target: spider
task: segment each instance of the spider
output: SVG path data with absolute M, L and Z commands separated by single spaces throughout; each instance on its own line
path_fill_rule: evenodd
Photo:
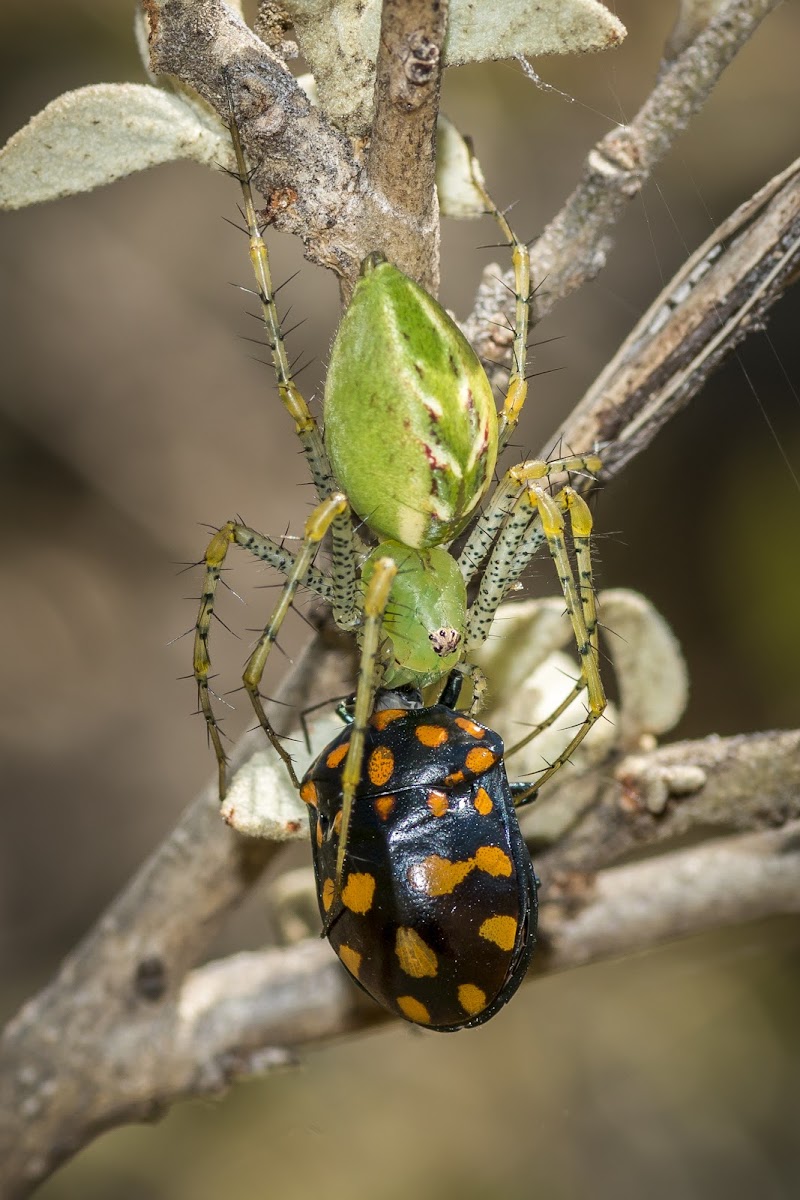
M 535 883 L 514 815 L 568 759 L 604 710 L 605 698 L 598 667 L 597 619 L 590 550 L 592 519 L 586 503 L 570 485 L 551 495 L 548 478 L 568 471 L 596 473 L 602 464 L 594 454 L 525 461 L 508 470 L 488 499 L 496 462 L 517 425 L 527 390 L 525 374 L 530 288 L 529 252 L 491 200 L 473 158 L 474 182 L 513 251 L 516 304 L 512 367 L 503 409 L 498 415 L 487 376 L 470 344 L 440 304 L 377 252 L 367 256 L 334 342 L 325 389 L 324 436 L 292 377 L 241 141 L 231 103 L 231 131 L 255 278 L 282 401 L 294 421 L 318 497 L 296 554 L 248 526 L 231 519 L 214 534 L 204 555 L 205 575 L 194 640 L 194 669 L 200 704 L 217 759 L 220 796 L 226 789 L 226 758 L 209 688 L 209 635 L 220 572 L 233 543 L 276 568 L 286 578 L 280 598 L 245 666 L 243 683 L 261 725 L 310 811 L 324 929 L 351 970 L 332 929 L 353 906 L 355 871 L 345 872 L 353 847 L 365 830 L 365 816 L 353 816 L 364 797 L 377 804 L 389 786 L 414 790 L 427 772 L 422 746 L 453 797 L 480 792 L 500 816 L 502 852 L 513 867 L 516 931 L 490 991 L 467 980 L 467 1001 L 456 1020 L 447 1004 L 438 1017 L 412 996 L 402 1016 L 436 1028 L 454 1028 L 488 1019 L 516 988 L 532 948 L 535 925 Z M 580 659 L 580 674 L 566 700 L 524 740 L 548 727 L 584 689 L 588 703 L 585 718 L 564 749 L 534 783 L 507 784 L 499 739 L 474 720 L 486 686 L 471 657 L 487 639 L 498 606 L 544 542 L 555 564 Z M 329 603 L 336 626 L 353 634 L 361 651 L 356 692 L 346 712 L 347 728 L 299 781 L 290 755 L 271 726 L 258 690 L 267 659 L 299 587 Z M 380 852 L 375 875 L 393 880 L 398 858 L 388 843 Z M 408 964 L 426 961 L 412 926 L 399 956 Z M 313 561 L 329 533 L 331 568 L 324 572 Z M 482 744 L 484 756 L 456 749 L 471 738 Z M 389 727 L 395 750 L 374 739 Z M 426 706 L 423 695 L 440 691 L 440 704 Z M 574 549 L 574 570 L 564 534 L 568 524 Z M 464 685 L 468 694 L 464 712 L 456 708 Z M 462 533 L 465 539 L 458 555 L 450 549 Z M 467 758 L 455 771 L 451 752 Z M 376 763 L 396 765 L 396 775 Z

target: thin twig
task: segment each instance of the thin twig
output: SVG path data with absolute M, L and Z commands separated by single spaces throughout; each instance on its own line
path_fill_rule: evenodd
M 532 317 L 535 323 L 552 311 L 556 304 L 599 273 L 605 264 L 611 247 L 610 235 L 617 221 L 651 176 L 654 169 L 705 102 L 724 71 L 761 22 L 782 0 L 734 0 L 722 8 L 699 36 L 664 73 L 632 121 L 609 132 L 587 155 L 583 179 L 531 249 L 531 280 L 546 280 L 546 288 L 533 292 Z M 507 347 L 502 346 L 499 355 L 492 334 L 501 313 L 510 320 L 513 314 L 513 271 L 498 277 L 495 270 L 485 272 L 471 317 L 465 324 L 465 331 L 482 357 L 505 360 Z
M 541 871 L 553 875 L 567 871 L 593 871 L 647 848 L 667 849 L 700 833 L 741 833 L 800 818 L 800 733 L 788 731 L 741 735 L 729 738 L 709 737 L 697 742 L 674 743 L 642 755 L 627 756 L 612 770 L 606 763 L 604 770 L 583 781 L 596 789 L 594 802 L 570 833 L 540 857 Z M 558 804 L 558 790 L 570 787 L 570 781 L 561 781 L 548 797 L 548 804 Z
M 112 1125 L 152 1118 L 179 1099 L 217 1093 L 236 1079 L 293 1063 L 297 1048 L 360 1030 L 390 1019 L 349 982 L 327 944 L 315 938 L 286 949 L 237 954 L 190 972 L 177 992 L 163 1002 L 120 1013 L 117 1035 L 102 1041 L 102 1057 L 88 1025 L 79 1041 L 72 1031 L 47 1026 L 63 1049 L 88 1057 L 95 1086 L 87 1107 L 74 1107 L 75 1098 L 53 1071 L 52 1043 L 47 1040 L 48 1060 L 16 1059 L 12 1103 L 3 1167 L 6 1200 L 16 1200 L 91 1136 Z M 604 871 L 548 902 L 542 912 L 539 954 L 533 972 L 539 975 L 657 945 L 666 940 L 757 917 L 800 912 L 800 821 L 782 828 L 716 841 L 688 850 Z
M 570 906 L 547 905 L 542 922 L 544 944 L 539 970 L 569 967 L 641 951 L 665 941 L 728 925 L 780 914 L 800 914 L 800 822 L 795 821 L 780 828 L 708 842 L 698 847 L 602 871 L 591 882 L 586 903 L 570 915 Z
M 603 481 L 607 481 L 651 442 L 660 428 L 698 393 L 711 373 L 749 333 L 763 328 L 768 311 L 797 277 L 800 264 L 800 163 L 798 159 L 721 224 L 667 285 L 574 410 L 555 438 L 574 449 L 603 448 Z
M 395 262 L 432 292 L 438 291 L 438 204 L 435 191 L 436 135 L 442 68 L 442 48 L 446 30 L 447 0 L 386 0 L 383 9 L 375 88 L 375 106 L 370 150 L 367 165 L 367 192 L 376 208 L 376 249 L 384 249 L 381 234 L 386 208 L 405 213 L 410 224 L 419 229 L 416 244 L 424 256 L 423 262 Z

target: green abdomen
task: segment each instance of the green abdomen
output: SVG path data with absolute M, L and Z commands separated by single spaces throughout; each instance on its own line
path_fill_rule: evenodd
M 351 302 L 343 318 L 333 346 L 325 393 L 325 441 L 336 477 L 357 514 L 378 534 L 417 549 L 451 541 L 466 523 L 492 477 L 497 453 L 497 416 L 489 383 L 473 349 L 441 306 L 421 288 L 391 265 L 371 255 L 365 262 Z

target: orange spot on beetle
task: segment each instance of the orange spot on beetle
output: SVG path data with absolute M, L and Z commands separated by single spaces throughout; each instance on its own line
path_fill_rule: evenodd
M 480 725 L 466 717 L 455 717 L 455 724 L 472 736 L 476 738 L 483 738 L 487 731 Z
M 338 767 L 345 758 L 348 752 L 350 744 L 349 741 L 340 745 L 330 752 L 326 759 L 326 764 L 329 768 L 334 769 Z
M 493 809 L 494 805 L 488 793 L 483 787 L 479 787 L 473 803 L 475 808 L 480 815 L 488 815 Z
M 475 869 L 495 877 L 510 877 L 513 872 L 513 864 L 508 855 L 499 847 L 491 846 L 483 846 L 478 848 L 474 857 L 455 861 L 433 854 L 411 865 L 407 871 L 407 879 L 411 887 L 429 896 L 437 896 L 451 894 L 460 883 Z
M 490 768 L 497 760 L 495 755 L 492 751 L 485 747 L 476 747 L 467 752 L 465 763 L 466 767 L 472 772 L 476 774 L 480 773 Z
M 419 742 L 423 745 L 430 748 L 435 748 L 442 745 L 448 741 L 448 731 L 442 726 L 427 724 L 420 724 L 415 731 L 415 735 Z
M 495 846 L 482 846 L 475 852 L 474 863 L 478 870 L 493 876 L 512 876 L 513 866 L 510 858 L 503 850 Z
M 436 953 L 413 929 L 406 927 L 401 927 L 397 929 L 395 944 L 395 953 L 401 968 L 404 973 L 414 978 L 435 977 L 438 971 L 438 959 Z
M 399 1009 L 406 1018 L 411 1021 L 420 1024 L 430 1024 L 431 1018 L 427 1008 L 419 1001 L 415 998 L 410 996 L 399 996 L 396 1002 Z
M 440 817 L 444 816 L 448 809 L 448 798 L 446 793 L 432 789 L 428 794 L 427 799 L 428 806 L 432 814 L 436 817 Z
M 487 998 L 485 993 L 480 988 L 473 984 L 464 984 L 459 986 L 458 991 L 458 996 L 459 1002 L 464 1010 L 470 1015 L 475 1015 L 485 1009 L 487 1004 Z
M 303 783 L 299 793 L 301 800 L 309 806 L 317 807 L 317 792 L 316 787 L 313 781 L 309 780 Z
M 372 906 L 376 884 L 375 877 L 367 873 L 353 873 L 348 876 L 347 881 L 342 891 L 342 903 L 352 912 L 362 915 L 368 912 Z
M 451 894 L 460 883 L 466 878 L 476 865 L 473 859 L 453 862 L 438 855 L 431 855 L 408 868 L 407 874 L 408 882 L 413 888 L 429 896 L 437 896 Z
M 346 944 L 342 944 L 338 949 L 337 953 L 340 959 L 347 969 L 356 979 L 358 978 L 362 960 L 362 954 Z
M 497 916 L 485 919 L 479 928 L 479 936 L 495 944 L 504 951 L 511 951 L 515 944 L 518 924 L 516 918 L 509 916 Z
M 372 714 L 370 721 L 370 725 L 378 731 L 383 731 L 390 723 L 407 715 L 407 710 L 403 709 L 384 709 Z
M 390 815 L 396 804 L 396 797 L 390 795 L 378 797 L 374 802 L 374 808 L 380 818 L 385 821 Z
M 457 771 L 447 776 L 444 781 L 446 786 L 452 786 L 463 781 L 465 777 L 463 771 Z
M 371 752 L 367 766 L 367 772 L 370 782 L 377 787 L 385 785 L 392 775 L 394 768 L 394 757 L 390 749 L 385 746 L 378 746 Z
M 325 912 L 329 911 L 333 902 L 335 889 L 333 878 L 325 878 L 322 889 L 322 901 Z

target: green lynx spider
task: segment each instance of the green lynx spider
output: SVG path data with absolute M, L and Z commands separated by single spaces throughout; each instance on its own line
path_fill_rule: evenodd
M 515 430 L 524 401 L 530 286 L 529 255 L 487 193 L 475 162 L 475 182 L 513 251 L 516 303 L 512 367 L 503 410 L 498 415 L 484 370 L 455 323 L 431 297 L 379 255 L 369 255 L 333 347 L 325 397 L 325 439 L 292 377 L 270 278 L 268 254 L 258 221 L 238 128 L 231 109 L 231 131 L 249 239 L 249 251 L 282 402 L 293 419 L 319 500 L 306 522 L 303 539 L 296 554 L 241 522 L 230 520 L 213 535 L 204 556 L 205 575 L 194 641 L 194 670 L 200 705 L 217 759 L 220 795 L 226 789 L 226 758 L 209 688 L 209 634 L 218 582 L 229 547 L 235 543 L 277 569 L 285 578 L 281 597 L 246 664 L 242 680 L 259 722 L 298 787 L 293 761 L 267 718 L 259 688 L 268 655 L 300 586 L 329 604 L 337 626 L 354 634 L 361 651 L 351 740 L 343 775 L 343 804 L 336 886 L 341 881 L 352 802 L 361 776 L 364 734 L 378 688 L 431 687 L 459 667 L 472 682 L 471 713 L 478 709 L 483 688 L 479 670 L 469 664 L 470 655 L 485 641 L 500 603 L 544 541 L 554 561 L 580 658 L 581 672 L 567 698 L 525 741 L 550 725 L 585 688 L 588 702 L 586 717 L 564 750 L 517 802 L 528 798 L 567 761 L 606 706 L 598 668 L 597 620 L 590 554 L 591 516 L 583 499 L 568 485 L 552 496 L 546 488 L 548 476 L 570 471 L 597 473 L 601 462 L 593 455 L 526 461 L 508 470 L 486 504 L 480 505 L 492 479 L 496 460 Z M 331 533 L 331 571 L 313 565 L 326 534 Z M 457 559 L 447 547 L 478 512 L 478 516 Z M 353 512 L 378 542 L 366 546 L 354 529 Z M 571 529 L 578 578 L 566 550 L 565 517 Z M 399 424 L 387 414 L 404 405 Z M 466 602 L 469 584 L 477 589 L 471 605 Z

